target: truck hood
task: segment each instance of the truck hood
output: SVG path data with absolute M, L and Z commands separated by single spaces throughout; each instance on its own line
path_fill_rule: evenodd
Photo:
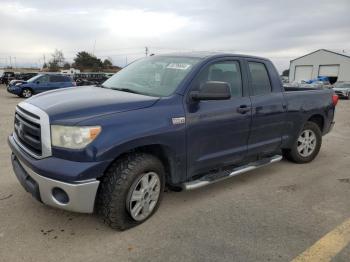
M 26 102 L 36 106 L 45 111 L 49 116 L 51 123 L 73 125 L 79 122 L 92 118 L 108 114 L 117 113 L 140 109 L 152 106 L 159 98 L 114 90 L 92 86 L 85 86 L 83 87 L 73 87 L 55 90 L 36 95 L 31 98 L 26 100 Z

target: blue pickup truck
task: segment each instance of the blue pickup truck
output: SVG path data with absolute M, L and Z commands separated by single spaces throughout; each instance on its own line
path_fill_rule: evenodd
M 56 89 L 69 87 L 76 86 L 76 84 L 70 77 L 66 75 L 56 74 L 40 74 L 33 77 L 26 81 L 22 80 L 12 80 L 7 88 L 8 92 L 24 98 L 28 98 L 35 94 L 36 94 Z
M 257 57 L 231 54 L 190 53 L 152 56 L 134 62 L 100 85 L 52 91 L 37 95 L 18 104 L 15 115 L 14 132 L 7 138 L 12 151 L 11 156 L 14 172 L 23 187 L 38 200 L 48 205 L 72 211 L 90 213 L 97 211 L 112 228 L 123 230 L 142 223 L 154 214 L 159 206 L 165 186 L 174 190 L 192 190 L 281 160 L 283 156 L 287 159 L 297 163 L 307 163 L 313 160 L 319 152 L 323 136 L 332 129 L 337 97 L 329 89 L 283 88 L 277 71 L 269 60 Z

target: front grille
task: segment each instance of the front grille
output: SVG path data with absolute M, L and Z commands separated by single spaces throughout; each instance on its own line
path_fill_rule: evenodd
M 14 131 L 17 139 L 21 146 L 37 156 L 41 156 L 42 154 L 41 128 L 40 121 L 40 117 L 23 109 L 18 107 L 15 114 L 14 127 Z

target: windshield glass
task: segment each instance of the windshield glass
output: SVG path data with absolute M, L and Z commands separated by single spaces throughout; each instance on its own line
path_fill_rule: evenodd
M 36 76 L 35 76 L 29 79 L 27 82 L 34 82 L 39 79 L 42 75 L 38 75 Z
M 337 88 L 350 88 L 350 83 L 336 83 L 335 86 Z
M 179 84 L 194 66 L 196 64 L 200 61 L 200 58 L 172 57 L 149 57 L 137 61 L 129 65 L 103 83 L 103 87 L 108 88 L 142 94 L 152 96 L 162 97 L 171 95 L 176 89 Z

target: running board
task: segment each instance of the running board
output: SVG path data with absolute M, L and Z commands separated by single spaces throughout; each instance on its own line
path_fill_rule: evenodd
M 248 164 L 240 167 L 238 167 L 230 171 L 225 171 L 217 173 L 211 174 L 206 175 L 197 180 L 192 181 L 188 182 L 182 184 L 182 188 L 185 190 L 191 190 L 199 188 L 227 179 L 246 172 L 256 169 L 260 167 L 268 165 L 279 161 L 282 160 L 282 156 L 278 155 L 269 158 L 265 158 Z

